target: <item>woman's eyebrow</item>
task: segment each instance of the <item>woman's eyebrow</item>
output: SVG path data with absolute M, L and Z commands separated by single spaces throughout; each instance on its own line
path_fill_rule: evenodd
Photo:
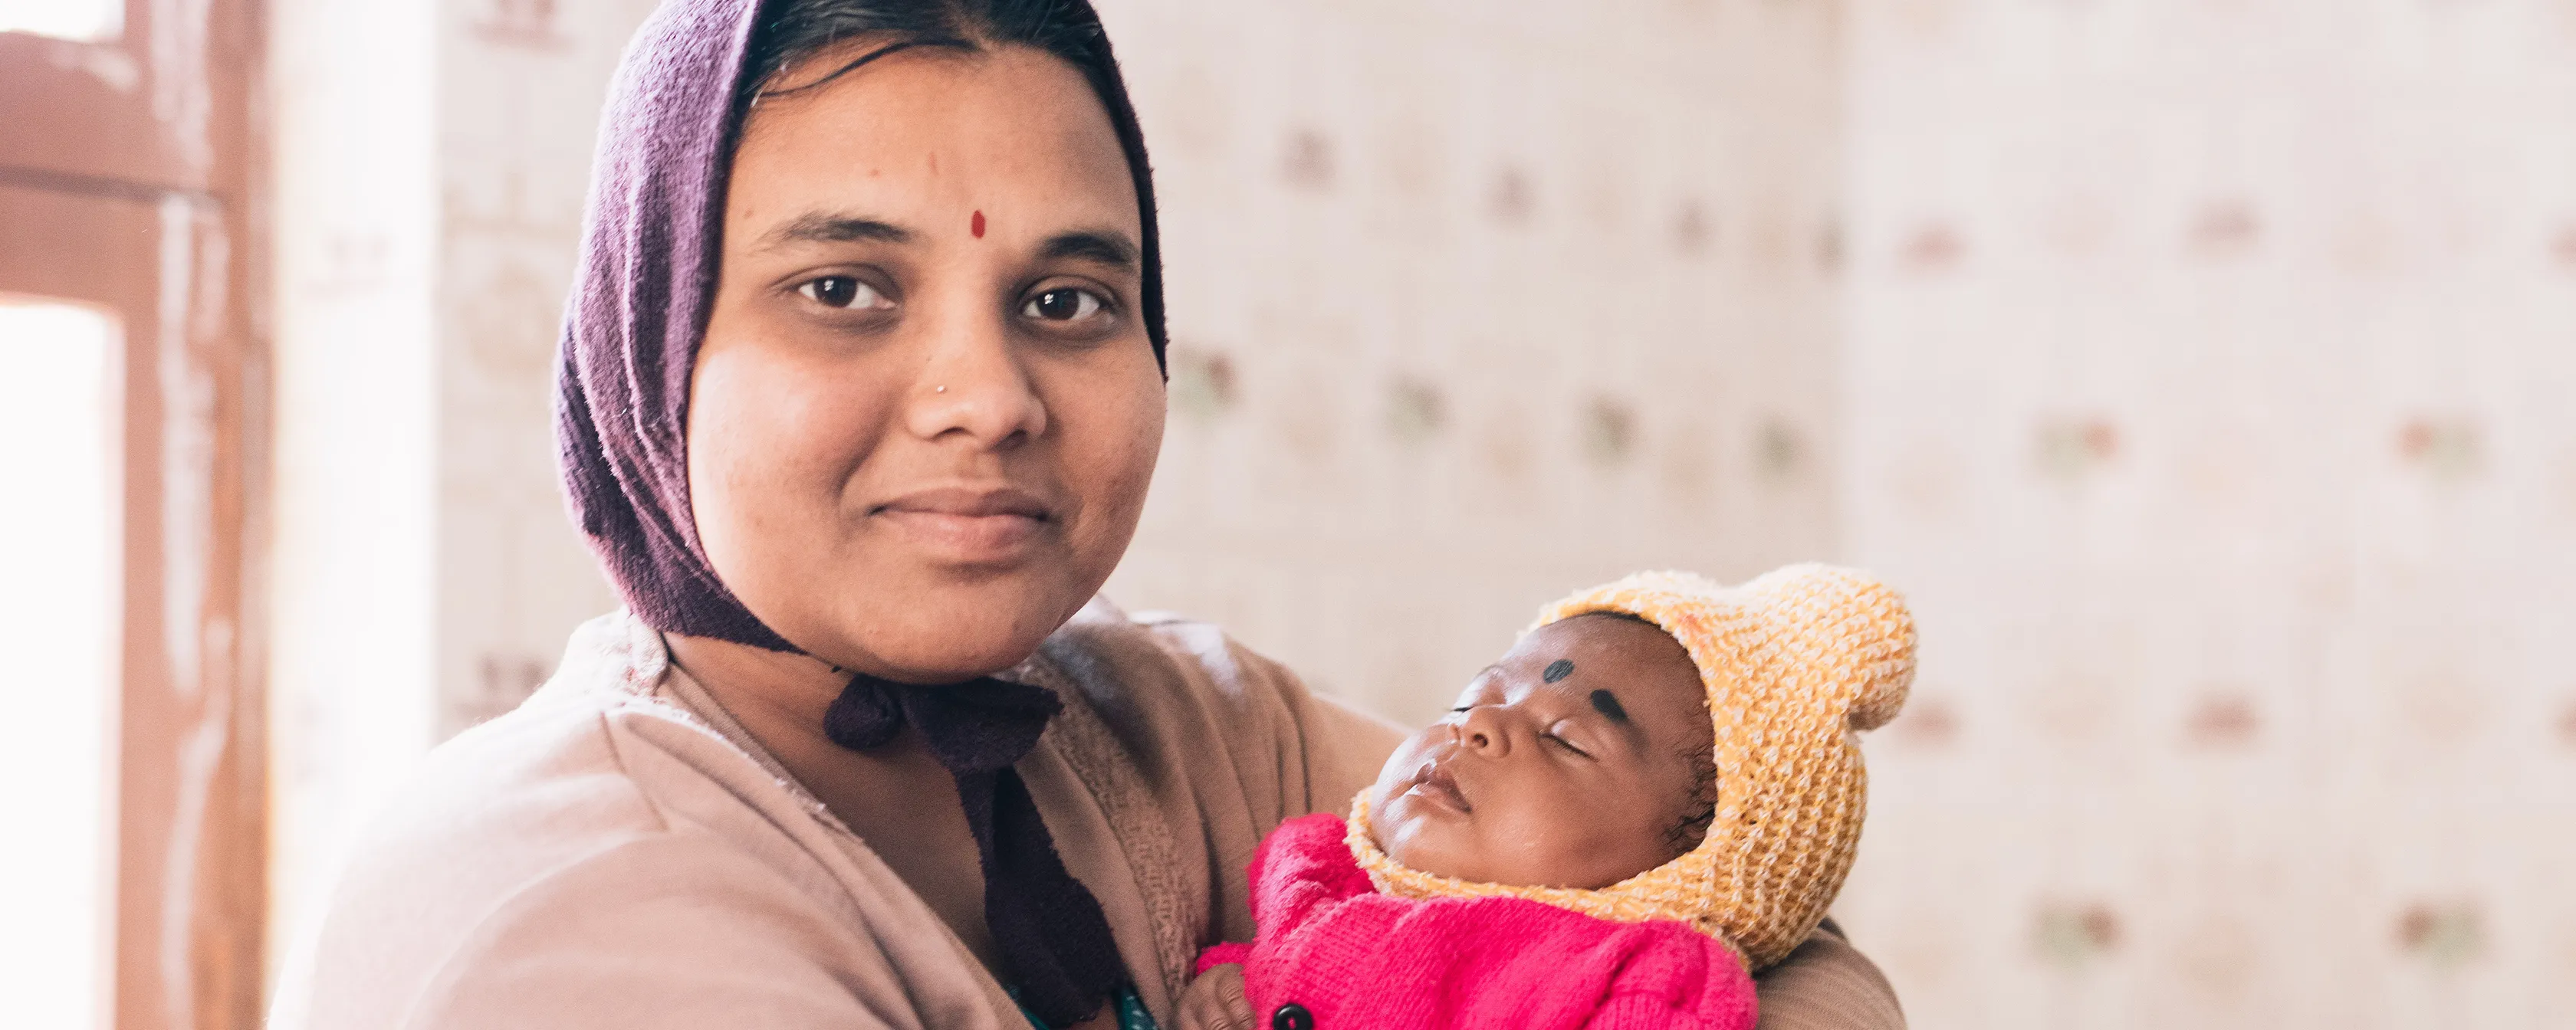
M 1123 271 L 1133 271 L 1141 265 L 1140 250 L 1122 234 L 1108 231 L 1078 230 L 1052 236 L 1039 245 L 1037 255 L 1039 260 L 1082 259 Z
M 764 235 L 758 247 L 768 249 L 795 243 L 877 242 L 899 244 L 911 242 L 915 236 L 910 230 L 886 221 L 858 216 L 810 212 L 781 225 Z

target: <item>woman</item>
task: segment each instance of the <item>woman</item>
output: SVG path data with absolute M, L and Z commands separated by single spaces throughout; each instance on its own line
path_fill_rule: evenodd
M 1260 836 L 1285 818 L 1346 804 L 1397 738 L 1199 623 L 1130 620 L 1093 596 L 1130 541 L 1160 443 L 1164 338 L 1151 184 L 1134 116 L 1096 17 L 1081 0 L 669 0 L 629 47 L 604 122 L 579 289 L 567 322 L 559 384 L 563 463 L 574 512 L 630 606 L 577 632 L 558 675 L 521 709 L 443 745 L 369 833 L 279 989 L 278 1027 L 787 1028 L 1173 1025 L 1199 948 L 1250 934 L 1243 867 Z M 1897 1027 L 1894 1000 L 1867 961 L 1825 933 L 1768 978 L 1762 1000 L 1775 1025 Z M 1192 1008 L 1246 1020 L 1239 994 L 1220 978 L 1197 987 Z

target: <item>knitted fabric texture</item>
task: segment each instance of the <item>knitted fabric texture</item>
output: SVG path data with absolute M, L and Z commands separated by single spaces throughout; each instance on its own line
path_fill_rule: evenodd
M 1513 896 L 1616 921 L 1681 920 L 1732 944 L 1756 970 L 1781 960 L 1820 923 L 1852 864 L 1865 813 L 1866 773 L 1855 735 L 1893 719 L 1907 696 L 1914 670 L 1915 632 L 1910 612 L 1895 591 L 1853 570 L 1800 564 L 1774 571 L 1734 589 L 1684 572 L 1641 573 L 1567 598 L 1545 608 L 1531 629 L 1590 612 L 1626 613 L 1656 624 L 1682 644 L 1701 673 L 1713 722 L 1718 796 L 1714 819 L 1700 844 L 1679 858 L 1608 887 L 1592 889 L 1505 886 L 1438 876 L 1403 866 L 1380 850 L 1369 827 L 1366 792 L 1356 800 L 1345 843 L 1379 890 L 1402 898 Z
M 1314 1027 L 1419 1030 L 1472 1027 L 1541 1030 L 1752 1030 L 1756 1021 L 1756 989 L 1740 960 L 1724 943 L 1677 922 L 1613 922 L 1514 897 L 1398 898 L 1377 892 L 1343 843 L 1343 821 L 1321 812 L 1284 823 L 1264 840 L 1250 870 L 1250 904 L 1260 932 L 1254 944 L 1222 944 L 1201 955 L 1200 972 L 1224 963 L 1242 964 L 1247 999 L 1268 1026 L 1284 1025 L 1272 1015 L 1289 1003 L 1307 1009 Z

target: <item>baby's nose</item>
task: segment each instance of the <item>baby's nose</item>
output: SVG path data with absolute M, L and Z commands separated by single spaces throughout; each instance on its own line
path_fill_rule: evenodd
M 1501 731 L 1498 715 L 1490 707 L 1478 707 L 1469 710 L 1454 726 L 1453 730 L 1460 745 L 1466 749 L 1487 753 L 1499 753 L 1508 750 L 1508 736 Z

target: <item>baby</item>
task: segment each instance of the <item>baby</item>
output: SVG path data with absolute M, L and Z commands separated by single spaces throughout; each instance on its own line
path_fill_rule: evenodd
M 1901 707 L 1912 677 L 1914 637 L 1909 611 L 1890 589 L 1849 570 L 1810 565 L 1781 569 L 1734 589 L 1683 573 L 1643 573 L 1553 604 L 1507 654 L 1470 681 L 1450 716 L 1407 739 L 1344 821 L 1322 813 L 1284 823 L 1264 841 L 1250 868 L 1257 941 L 1209 949 L 1200 970 L 1239 963 L 1243 998 L 1271 1030 L 1416 1027 L 1754 1027 L 1752 972 L 1781 959 L 1818 925 L 1848 870 L 1861 827 L 1866 780 L 1854 733 L 1882 725 Z M 1195 983 L 1181 1004 L 1184 1026 L 1240 1026 L 1230 971 Z

